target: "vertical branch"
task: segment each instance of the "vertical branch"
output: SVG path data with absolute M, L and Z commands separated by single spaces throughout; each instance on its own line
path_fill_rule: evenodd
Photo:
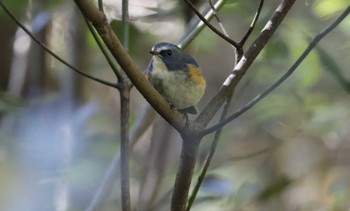
M 180 165 L 177 173 L 176 178 L 173 194 L 171 202 L 171 211 L 185 211 L 187 204 L 187 199 L 192 178 L 194 169 L 196 162 L 200 141 L 197 137 L 189 135 L 190 136 L 183 136 L 182 148 L 181 150 Z
M 131 211 L 130 195 L 129 174 L 129 124 L 128 119 L 129 121 L 130 107 L 130 90 L 128 86 L 124 86 L 119 90 L 121 99 L 121 112 L 120 110 L 121 116 L 121 143 L 120 147 L 121 163 L 120 167 L 121 175 L 120 184 L 121 182 L 121 193 L 122 211 Z
M 128 49 L 129 41 L 129 14 L 128 9 L 129 11 L 128 4 L 128 0 L 122 0 L 122 14 L 123 32 L 123 38 L 122 36 L 123 46 L 127 49 Z
M 215 135 L 211 145 L 210 151 L 205 161 L 205 163 L 198 178 L 194 188 L 190 196 L 186 210 L 186 211 L 190 211 L 191 208 L 196 198 L 198 192 L 203 182 L 210 164 L 216 150 L 217 144 L 221 135 L 222 129 L 223 128 L 219 128 L 215 133 Z M 228 113 L 229 109 L 233 96 L 233 91 L 231 94 L 230 92 L 220 118 L 220 121 L 224 120 L 226 117 Z
M 130 195 L 129 172 L 129 126 L 130 102 L 130 90 L 132 86 L 127 76 L 123 72 L 120 83 L 121 83 L 121 88 L 119 89 L 120 93 L 121 101 L 121 145 L 120 147 L 121 163 L 120 169 L 121 173 L 121 180 L 120 178 L 121 186 L 121 193 L 122 211 L 130 211 L 131 209 Z M 128 0 L 122 0 L 122 11 L 123 33 L 123 38 L 122 40 L 124 48 L 128 49 L 129 24 Z
M 187 206 L 186 211 L 190 210 L 195 200 L 202 183 L 203 183 L 206 174 L 212 159 L 215 153 L 217 144 L 221 135 L 222 129 L 218 129 L 215 134 L 214 139 L 213 139 L 210 151 L 206 159 L 205 164 L 203 167 L 192 192 L 188 201 L 188 205 Z M 227 94 L 227 97 L 225 105 L 223 111 L 221 115 L 220 120 L 221 122 L 227 116 L 233 96 L 233 91 L 231 91 L 231 92 Z M 209 4 L 213 12 L 213 14 L 217 21 L 224 35 L 229 36 L 222 22 L 219 17 L 213 4 L 211 0 L 208 0 Z M 243 51 L 241 48 L 238 49 L 232 45 L 233 50 L 234 48 L 235 56 L 235 65 L 237 64 L 239 59 L 242 57 Z
M 98 0 L 98 7 L 101 12 L 104 12 L 103 5 L 103 0 Z

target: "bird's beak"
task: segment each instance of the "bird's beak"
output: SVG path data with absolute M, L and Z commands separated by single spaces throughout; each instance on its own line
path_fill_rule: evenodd
M 150 54 L 155 55 L 159 55 L 159 52 L 151 50 L 152 51 L 149 51 Z

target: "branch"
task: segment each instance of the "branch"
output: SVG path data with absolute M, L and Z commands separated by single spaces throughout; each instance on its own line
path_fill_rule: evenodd
M 179 43 L 178 44 L 179 47 L 182 48 L 186 47 L 204 28 L 206 25 L 205 23 L 199 20 L 197 24 L 193 27 L 193 29 L 189 32 L 182 38 L 181 38 Z M 209 8 L 208 11 L 204 17 L 207 21 L 210 21 L 214 16 L 214 11 Z M 215 3 L 214 7 L 217 12 L 224 4 L 227 0 L 219 0 Z
M 278 27 L 296 0 L 283 0 L 278 7 L 262 31 L 259 36 L 250 46 L 244 54 L 242 58 L 235 67 L 233 71 L 227 78 L 223 84 L 219 91 L 200 114 L 195 121 L 198 124 L 205 127 L 214 116 L 216 112 L 221 106 L 227 97 L 235 88 L 247 70 L 271 37 Z
M 83 72 L 77 68 L 74 67 L 59 56 L 51 50 L 42 42 L 35 37 L 30 31 L 30 30 L 25 27 L 7 8 L 0 0 L 0 5 L 10 18 L 36 43 L 46 51 L 52 56 L 59 61 L 77 73 L 85 77 L 110 87 L 117 88 L 116 84 L 97 78 L 92 76 L 88 74 Z
M 185 211 L 186 209 L 188 199 L 187 199 L 192 178 L 198 152 L 200 141 L 199 137 L 194 137 L 190 135 L 188 136 L 182 137 L 183 139 L 181 153 L 180 161 L 180 165 L 177 172 L 173 193 L 171 201 L 171 211 Z
M 192 192 L 189 198 L 188 203 L 186 210 L 186 211 L 190 211 L 191 208 L 197 196 L 199 190 L 203 182 L 208 169 L 215 152 L 217 144 L 221 135 L 222 129 L 218 129 L 216 132 L 212 142 L 211 148 L 209 153 L 206 159 L 205 164 L 202 169 Z M 227 98 L 226 103 L 222 112 L 220 119 L 221 120 L 225 119 L 228 113 L 232 99 L 233 95 L 233 92 L 229 94 Z M 209 0 L 210 7 L 212 8 L 215 17 L 221 29 L 226 36 L 229 37 L 229 36 L 215 9 L 214 5 L 213 5 L 211 0 Z M 234 50 L 235 54 L 235 63 L 237 62 L 239 57 L 241 57 L 243 52 L 242 51 L 238 51 L 234 46 L 232 46 Z
M 128 10 L 129 10 L 128 4 L 128 0 L 122 0 L 122 15 L 123 31 L 123 35 L 122 39 L 123 41 L 123 45 L 127 50 L 129 47 L 129 14 Z
M 233 93 L 235 87 L 243 76 L 248 67 L 250 66 L 261 50 L 265 45 L 296 0 L 292 0 L 288 1 L 286 0 L 281 3 L 257 40 L 250 47 L 236 66 L 232 73 L 224 83 L 218 94 L 216 95 L 202 113 L 197 118 L 194 123 L 200 127 L 205 127 L 215 114 L 220 107 Z M 190 129 L 188 134 L 182 134 L 183 141 L 181 154 L 180 165 L 176 178 L 175 185 L 171 205 L 171 210 L 182 211 L 186 209 L 187 199 L 197 155 L 199 143 L 202 137 L 198 137 L 198 133 Z
M 245 43 L 247 39 L 248 39 L 252 32 L 260 15 L 264 2 L 264 0 L 260 0 L 260 4 L 259 4 L 257 12 L 256 12 L 254 17 L 247 32 L 240 42 L 238 43 L 242 46 L 244 46 Z
M 128 77 L 138 90 L 145 98 L 164 119 L 175 128 L 179 131 L 183 130 L 185 123 L 184 119 L 182 118 L 182 114 L 175 110 L 170 108 L 169 104 L 163 98 L 146 79 L 141 73 L 142 73 L 136 65 L 123 46 L 120 41 L 111 28 L 107 21 L 105 14 L 99 11 L 96 7 L 91 1 L 81 0 L 75 0 L 77 5 L 83 13 L 92 23 L 99 34 L 112 55 L 118 62 L 121 67 Z
M 122 76 L 120 71 L 117 66 L 112 59 L 110 55 L 109 55 L 107 50 L 100 39 L 97 33 L 91 24 L 86 18 L 83 14 L 83 16 L 85 21 L 91 33 L 92 34 L 95 41 L 99 47 L 102 53 L 106 59 L 109 65 L 114 73 L 118 79 L 118 81 L 121 81 Z M 120 90 L 120 84 L 116 84 L 116 87 L 117 85 Z
M 211 8 L 213 12 L 213 14 L 219 25 L 225 36 L 229 37 L 229 36 L 221 20 L 218 15 L 216 10 L 211 0 L 208 1 Z
M 205 163 L 198 178 L 194 188 L 189 199 L 188 205 L 186 209 L 186 211 L 190 211 L 191 208 L 196 198 L 198 192 L 205 178 L 205 176 L 207 172 L 212 159 L 215 153 L 218 142 L 221 135 L 222 130 L 220 127 L 216 132 L 213 140 L 211 146 L 210 151 L 205 161 Z M 229 110 L 233 95 L 233 93 L 231 93 L 228 97 L 222 113 L 220 119 L 221 122 L 227 115 Z
M 98 7 L 101 12 L 104 12 L 103 4 L 103 0 L 98 0 Z
M 237 49 L 241 49 L 241 46 L 236 42 L 224 34 L 222 33 L 218 30 L 212 25 L 208 22 L 206 18 L 199 12 L 191 2 L 190 0 L 185 0 L 186 3 L 190 6 L 192 10 L 205 24 L 206 25 L 216 34 L 232 45 Z
M 261 100 L 269 94 L 287 79 L 296 69 L 318 43 L 320 41 L 340 23 L 341 23 L 350 12 L 350 6 L 348 6 L 343 12 L 335 21 L 325 28 L 315 36 L 307 47 L 304 51 L 292 66 L 288 69 L 286 73 L 279 78 L 276 82 L 256 96 L 256 97 L 236 112 L 226 119 L 219 123 L 207 129 L 201 133 L 201 137 L 209 134 L 224 126 L 236 118 L 250 109 L 255 105 Z
M 121 191 L 121 195 L 122 211 L 130 211 L 131 209 L 130 189 L 129 172 L 129 131 L 130 97 L 130 92 L 132 85 L 127 77 L 123 72 L 121 79 L 122 86 L 120 90 L 121 106 L 120 114 L 121 114 L 120 120 L 121 120 L 120 124 L 121 132 L 120 148 L 121 162 L 121 166 L 120 170 L 121 174 L 120 183 Z M 124 37 L 123 38 L 124 48 L 128 49 L 129 22 L 128 0 L 122 0 L 122 17 Z
M 121 163 L 120 168 L 121 176 L 120 181 L 121 193 L 122 211 L 131 211 L 130 193 L 129 174 L 129 125 L 130 103 L 130 91 L 127 87 L 120 91 L 121 104 L 121 108 L 120 112 L 121 116 L 121 120 L 120 124 L 121 132 L 120 151 Z

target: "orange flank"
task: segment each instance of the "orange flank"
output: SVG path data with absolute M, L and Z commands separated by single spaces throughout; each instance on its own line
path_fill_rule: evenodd
M 197 83 L 201 85 L 205 85 L 206 83 L 205 79 L 202 76 L 199 68 L 193 65 L 189 64 L 188 67 L 189 72 L 194 81 L 198 82 Z

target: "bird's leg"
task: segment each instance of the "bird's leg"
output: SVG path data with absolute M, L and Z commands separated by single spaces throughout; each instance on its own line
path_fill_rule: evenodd
M 185 110 L 183 113 L 184 117 L 186 121 L 185 123 L 185 127 L 184 129 L 186 132 L 189 126 L 189 119 L 187 111 Z
M 184 117 L 186 121 L 185 124 L 184 130 L 187 130 L 189 126 L 189 121 L 190 121 L 188 116 L 187 109 L 177 109 L 173 104 L 169 103 L 171 109 L 175 109 L 182 113 L 183 115 L 183 119 Z

